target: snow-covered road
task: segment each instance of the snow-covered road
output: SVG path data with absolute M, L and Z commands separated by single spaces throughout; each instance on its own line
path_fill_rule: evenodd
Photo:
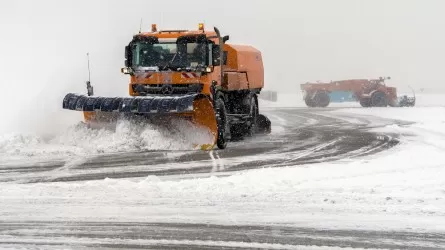
M 262 136 L 231 144 L 227 151 L 202 152 L 145 148 L 143 153 L 135 152 L 138 147 L 150 145 L 140 140 L 136 143 L 132 140 L 138 136 L 129 132 L 106 135 L 110 143 L 92 141 L 85 136 L 67 141 L 57 139 L 18 140 L 23 146 L 14 146 L 18 137 L 8 137 L 7 143 L 0 143 L 2 153 L 0 195 L 0 246 L 10 247 L 29 246 L 61 246 L 65 248 L 98 247 L 106 248 L 117 247 L 128 248 L 166 246 L 174 247 L 211 248 L 225 247 L 238 248 L 318 249 L 324 247 L 440 249 L 445 247 L 445 136 L 442 129 L 445 122 L 445 108 L 374 108 L 376 109 L 346 108 L 323 109 L 267 108 L 266 112 L 274 124 L 272 136 Z M 130 151 L 128 159 L 117 148 L 106 145 L 119 145 L 130 137 L 130 143 L 124 150 Z M 105 149 L 103 153 L 88 154 L 84 149 L 95 144 Z M 156 231 L 156 237 L 145 234 L 143 230 Z M 215 237 L 218 227 L 229 227 Z
M 0 160 L 0 182 L 29 183 L 34 182 L 62 182 L 69 181 L 102 180 L 106 178 L 143 178 L 153 175 L 167 179 L 187 178 L 229 175 L 233 172 L 268 167 L 280 167 L 338 160 L 345 160 L 375 153 L 390 148 L 398 143 L 397 135 L 389 133 L 376 133 L 366 131 L 371 127 L 383 127 L 387 125 L 398 124 L 403 125 L 409 123 L 387 119 L 362 119 L 351 123 L 351 118 L 345 119 L 336 117 L 323 110 L 315 111 L 304 109 L 274 109 L 264 110 L 274 123 L 272 135 L 260 135 L 237 142 L 231 142 L 227 149 L 207 152 L 196 150 L 182 150 L 176 145 L 168 151 L 162 138 L 154 136 L 146 138 L 146 131 L 153 128 L 141 128 L 133 124 L 120 124 L 115 132 L 101 132 L 80 128 L 76 128 L 47 140 L 40 138 L 34 139 L 35 143 L 23 144 L 23 137 L 10 137 L 5 144 L 4 160 Z M 160 149 L 156 150 L 154 141 L 160 141 Z M 105 148 L 106 152 L 98 153 L 96 148 Z M 148 145 L 144 141 L 151 141 L 149 149 L 143 147 Z M 125 147 L 115 147 L 115 145 L 125 145 Z

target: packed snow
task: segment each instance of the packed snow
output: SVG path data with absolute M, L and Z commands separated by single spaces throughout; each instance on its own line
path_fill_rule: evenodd
M 4 220 L 47 220 L 169 222 L 236 224 L 279 224 L 342 229 L 357 229 L 439 231 L 445 230 L 445 135 L 443 128 L 445 122 L 444 107 L 421 107 L 411 108 L 345 108 L 327 111 L 326 115 L 348 119 L 352 117 L 374 119 L 379 117 L 403 120 L 413 123 L 405 125 L 390 125 L 376 130 L 382 133 L 399 134 L 401 142 L 398 146 L 378 154 L 353 160 L 345 159 L 336 162 L 278 168 L 267 168 L 240 172 L 228 177 L 217 177 L 177 180 L 162 180 L 154 175 L 142 180 L 107 179 L 95 181 L 72 183 L 30 184 L 0 184 L 0 217 Z M 43 151 L 47 154 L 57 154 L 61 145 L 71 148 L 69 153 L 76 152 L 80 155 L 91 150 L 97 153 L 117 149 L 130 150 L 139 147 L 151 148 L 150 139 L 159 137 L 143 129 L 134 131 L 131 127 L 123 126 L 117 133 L 95 132 L 96 134 L 82 130 L 46 141 L 38 138 L 20 137 L 3 137 L 0 151 L 3 155 L 22 154 L 33 147 Z M 165 148 L 169 148 L 169 142 L 162 138 Z M 264 107 L 268 102 L 262 101 Z M 103 148 L 106 143 L 109 148 Z

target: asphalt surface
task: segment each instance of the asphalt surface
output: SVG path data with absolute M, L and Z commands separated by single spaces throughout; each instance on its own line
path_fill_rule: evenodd
M 404 122 L 367 117 L 332 116 L 328 109 L 278 109 L 264 111 L 274 124 L 273 133 L 269 135 L 261 135 L 230 143 L 226 150 L 215 150 L 210 152 L 196 151 L 160 151 L 126 152 L 93 156 L 80 159 L 8 165 L 0 165 L 0 182 L 25 183 L 52 182 L 67 182 L 91 180 L 100 180 L 106 178 L 143 178 L 149 175 L 156 175 L 167 179 L 199 177 L 214 175 L 229 175 L 235 172 L 264 167 L 297 166 L 312 163 L 352 160 L 364 156 L 368 156 L 395 146 L 399 143 L 397 135 L 384 133 L 372 132 L 370 128 L 377 128 L 396 123 L 403 126 Z M 342 247 L 375 249 L 445 249 L 445 235 L 440 233 L 349 230 L 334 230 L 272 225 L 256 226 L 240 225 L 228 222 L 227 225 L 150 223 L 98 221 L 83 222 L 61 221 L 56 218 L 52 221 L 38 221 L 4 220 L 0 219 L 0 247 L 6 248 L 37 249 L 211 249 L 320 249 L 316 247 Z

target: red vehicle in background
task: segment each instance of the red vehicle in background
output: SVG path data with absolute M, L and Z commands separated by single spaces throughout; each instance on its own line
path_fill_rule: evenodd
M 329 83 L 309 83 L 301 84 L 301 89 L 304 93 L 304 101 L 308 107 L 326 107 L 330 104 L 332 96 L 336 93 L 341 92 L 346 93 L 344 92 L 350 93 L 353 99 L 359 102 L 362 107 L 385 107 L 389 106 L 394 107 L 411 107 L 415 105 L 415 97 L 409 97 L 405 95 L 399 98 L 397 96 L 397 89 L 394 87 L 390 87 L 386 86 L 385 81 L 391 79 L 390 77 L 381 77 L 377 79 L 353 79 L 336 81 L 332 81 Z

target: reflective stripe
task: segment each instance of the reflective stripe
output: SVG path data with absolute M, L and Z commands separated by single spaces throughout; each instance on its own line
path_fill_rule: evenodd
M 153 75 L 153 73 L 137 73 L 136 76 L 137 79 L 148 79 L 152 77 Z
M 194 78 L 198 78 L 199 76 L 200 75 L 194 72 L 184 72 L 181 74 L 182 78 L 188 78 L 186 79 Z

